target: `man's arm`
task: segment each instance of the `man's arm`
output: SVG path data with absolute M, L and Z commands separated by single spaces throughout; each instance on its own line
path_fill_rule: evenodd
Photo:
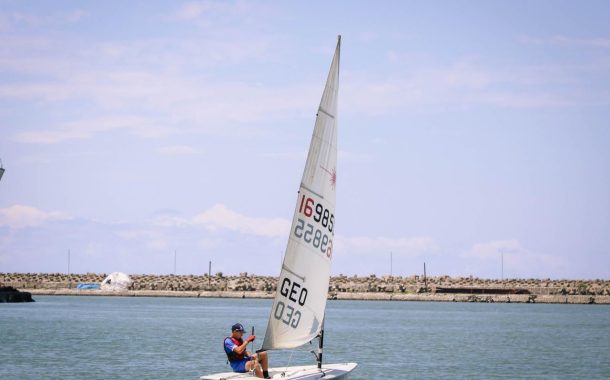
M 240 354 L 244 353 L 248 354 L 246 350 L 248 344 L 255 339 L 255 335 L 251 335 L 242 345 L 238 346 L 236 345 L 232 350 L 238 354 Z

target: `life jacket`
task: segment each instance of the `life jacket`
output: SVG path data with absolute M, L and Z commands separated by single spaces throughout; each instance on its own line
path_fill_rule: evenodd
M 240 354 L 236 353 L 233 349 L 231 352 L 227 352 L 227 351 L 224 347 L 224 343 L 227 339 L 231 339 L 233 343 L 237 345 L 237 346 L 241 346 L 243 344 L 243 340 L 241 339 L 237 339 L 233 337 L 226 337 L 223 342 L 223 348 L 228 358 L 229 362 L 239 361 L 245 359 L 245 350 Z

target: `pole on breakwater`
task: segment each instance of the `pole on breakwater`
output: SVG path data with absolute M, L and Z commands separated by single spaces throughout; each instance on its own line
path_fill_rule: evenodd
M 71 255 L 70 249 L 68 249 L 68 283 L 68 288 L 72 289 L 71 288 L 71 271 L 70 267 Z
M 176 249 L 174 252 L 174 270 L 173 272 L 175 276 L 176 274 L 176 262 L 177 260 L 176 255 L 177 257 Z
M 424 261 L 424 287 L 426 294 L 428 291 L 427 285 L 426 270 L 426 264 Z
M 503 269 L 503 251 L 501 251 L 501 276 L 502 284 L 504 284 L 503 278 L 504 280 Z
M 208 287 L 211 287 L 211 273 L 212 261 L 209 261 L 209 265 L 208 278 Z
M 393 259 L 392 255 L 393 255 L 391 251 L 390 253 L 390 277 L 394 276 L 393 275 Z

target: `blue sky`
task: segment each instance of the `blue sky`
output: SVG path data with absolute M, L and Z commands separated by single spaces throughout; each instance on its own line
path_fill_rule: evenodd
M 339 147 L 334 274 L 388 274 L 401 275 L 420 274 L 426 261 L 428 274 L 500 278 L 503 255 L 505 278 L 610 278 L 610 31 L 608 2 L 534 1 L 400 1 L 216 2 L 140 1 L 127 2 L 0 1 L 0 157 L 7 172 L 0 181 L 0 272 L 67 272 L 69 249 L 72 272 L 173 273 L 175 251 L 177 274 L 206 274 L 211 259 L 214 272 L 278 275 L 317 108 L 338 34 L 342 35 L 341 84 L 339 94 Z

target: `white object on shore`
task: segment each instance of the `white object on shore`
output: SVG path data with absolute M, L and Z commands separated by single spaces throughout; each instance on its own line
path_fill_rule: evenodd
M 122 272 L 113 272 L 105 278 L 102 282 L 100 286 L 101 290 L 115 291 L 119 291 L 128 290 L 132 283 L 132 281 L 128 275 Z
M 357 365 L 356 363 L 330 364 L 322 365 L 322 355 L 324 328 L 324 318 L 330 278 L 330 268 L 334 245 L 336 184 L 337 144 L 337 106 L 339 79 L 339 67 L 341 38 L 339 35 L 335 52 L 317 114 L 316 121 L 296 204 L 290 233 L 273 304 L 269 318 L 262 350 L 288 349 L 301 346 L 319 337 L 319 347 L 315 354 L 318 365 L 276 368 L 268 370 L 271 378 L 286 379 L 326 379 L 339 378 L 351 372 Z M 235 379 L 254 378 L 254 373 L 222 373 L 200 377 L 203 380 Z

